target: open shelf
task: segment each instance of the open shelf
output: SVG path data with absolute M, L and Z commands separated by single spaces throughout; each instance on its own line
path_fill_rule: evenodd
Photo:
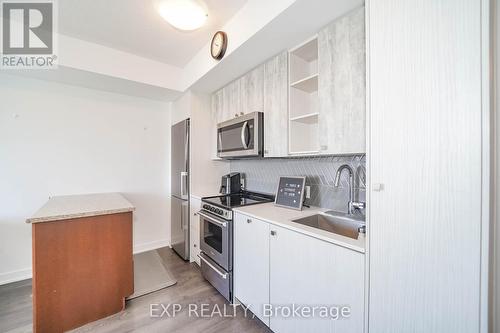
M 290 117 L 290 121 L 296 121 L 310 124 L 319 122 L 318 121 L 318 117 L 319 113 L 318 112 L 314 112 L 314 113 L 307 114 L 298 116 L 291 118 Z
M 298 82 L 311 77 L 318 74 L 318 45 L 317 36 L 314 37 L 293 49 L 289 51 L 289 78 L 290 82 Z
M 290 84 L 291 87 L 310 93 L 318 90 L 318 74 L 316 73 L 301 79 Z
M 319 152 L 318 93 L 318 41 L 317 36 L 315 36 L 289 51 L 289 154 L 310 154 Z
M 291 54 L 304 60 L 308 62 L 310 62 L 314 60 L 317 60 L 318 56 L 318 41 L 317 36 L 313 36 L 313 37 L 292 49 L 290 51 Z

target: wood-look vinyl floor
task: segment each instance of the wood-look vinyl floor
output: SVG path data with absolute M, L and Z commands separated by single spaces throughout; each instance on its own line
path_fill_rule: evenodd
M 206 333 L 215 332 L 227 333 L 234 332 L 271 332 L 264 324 L 257 319 L 252 318 L 251 312 L 246 318 L 241 308 L 237 311 L 236 316 L 221 317 L 215 316 L 207 318 L 194 316 L 194 311 L 189 317 L 189 304 L 196 304 L 198 310 L 197 313 L 201 315 L 201 307 L 203 303 L 211 313 L 216 303 L 220 310 L 232 310 L 228 303 L 202 276 L 199 268 L 196 264 L 184 262 L 170 248 L 162 248 L 157 251 L 166 265 L 177 280 L 177 284 L 168 288 L 128 301 L 125 311 L 98 321 L 90 323 L 75 330 L 72 332 L 162 332 L 187 332 L 191 333 L 202 332 Z M 0 332 L 32 332 L 32 313 L 31 280 L 27 280 L 0 286 Z M 164 316 L 160 318 L 151 318 L 150 313 L 150 304 L 162 304 L 166 307 L 170 304 L 180 304 L 182 308 L 174 317 Z M 158 310 L 157 314 L 163 310 L 160 305 Z M 172 313 L 171 308 L 168 313 Z

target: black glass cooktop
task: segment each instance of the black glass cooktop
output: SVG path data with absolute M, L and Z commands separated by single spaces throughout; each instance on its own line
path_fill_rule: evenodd
M 249 192 L 242 192 L 240 193 L 202 198 L 202 201 L 218 206 L 223 208 L 230 209 L 237 207 L 250 205 L 274 201 L 274 197 L 272 195 L 268 195 Z

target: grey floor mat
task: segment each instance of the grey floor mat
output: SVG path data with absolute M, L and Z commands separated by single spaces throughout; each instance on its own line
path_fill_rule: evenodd
M 133 255 L 134 263 L 134 293 L 126 299 L 130 300 L 173 285 L 177 282 L 176 280 L 164 265 L 161 258 L 156 250 L 153 250 Z

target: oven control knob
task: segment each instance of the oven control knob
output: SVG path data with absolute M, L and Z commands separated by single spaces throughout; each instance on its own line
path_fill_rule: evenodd
M 207 209 L 209 206 L 206 204 L 204 204 L 203 207 L 205 209 Z
M 213 213 L 216 209 L 215 207 L 210 207 L 210 209 Z
M 216 212 L 218 214 L 222 214 L 222 210 L 221 209 L 217 209 Z

